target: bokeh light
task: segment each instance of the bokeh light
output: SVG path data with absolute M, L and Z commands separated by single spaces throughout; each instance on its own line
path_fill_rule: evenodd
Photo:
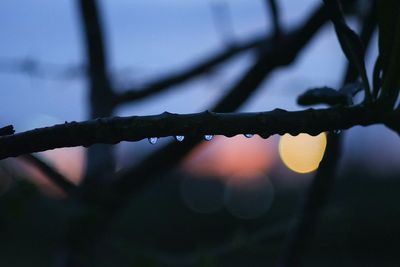
M 296 136 L 292 136 L 288 134 L 283 135 L 280 139 L 279 144 L 279 153 L 282 160 L 285 165 L 291 170 L 298 173 L 308 173 L 313 171 L 317 169 L 322 158 L 325 150 L 327 141 L 325 132 L 315 136 L 313 136 L 303 133 Z
M 254 219 L 259 217 L 266 213 L 272 205 L 274 194 L 274 188 L 267 176 L 260 176 L 251 179 L 233 180 L 226 183 L 224 199 L 225 205 L 228 211 L 237 218 L 246 219 Z
M 224 185 L 222 181 L 208 177 L 185 177 L 181 180 L 180 189 L 181 197 L 186 206 L 192 210 L 196 212 L 203 213 L 211 213 L 220 210 L 223 206 L 224 189 Z

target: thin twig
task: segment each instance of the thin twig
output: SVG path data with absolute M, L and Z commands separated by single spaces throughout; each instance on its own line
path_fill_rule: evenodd
M 363 19 L 364 20 L 360 34 L 360 38 L 362 43 L 365 47 L 367 47 L 371 39 L 373 34 L 377 27 L 376 8 L 376 1 L 374 0 L 372 4 L 371 3 L 370 11 L 367 13 Z M 354 81 L 359 77 L 358 74 L 357 70 L 351 64 L 347 64 L 345 72 L 343 81 L 341 82 L 344 83 L 350 81 Z
M 282 32 L 280 20 L 280 12 L 279 7 L 276 0 L 265 0 L 265 2 L 268 6 L 269 12 L 271 16 L 271 20 L 273 27 L 273 34 L 275 38 L 279 38 L 282 34 Z
M 76 64 L 77 65 L 71 65 L 53 64 L 39 61 L 32 58 L 0 58 L 0 72 L 13 73 L 17 74 L 28 75 L 34 77 L 45 79 L 58 80 L 67 80 L 69 81 L 73 79 L 82 78 L 85 66 Z
M 31 154 L 27 154 L 20 157 L 24 160 L 40 170 L 46 177 L 59 187 L 66 193 L 69 194 L 73 192 L 77 187 L 72 183 L 64 176 L 52 167 L 50 166 L 38 157 Z

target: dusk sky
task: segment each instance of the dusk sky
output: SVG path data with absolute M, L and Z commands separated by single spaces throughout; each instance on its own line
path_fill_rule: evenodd
M 75 0 L 2 0 L 0 4 L 0 86 L 2 91 L 0 98 L 0 125 L 13 124 L 18 132 L 34 128 L 74 120 L 78 121 L 85 120 L 87 112 L 86 97 L 86 83 L 83 75 L 66 75 L 67 69 L 78 70 L 85 60 L 79 17 Z M 214 51 L 221 49 L 232 41 L 240 41 L 269 30 L 270 26 L 263 0 L 238 0 L 230 1 L 208 0 L 203 1 L 167 0 L 134 1 L 124 0 L 101 0 L 100 4 L 107 39 L 108 57 L 115 82 L 123 88 L 182 69 Z M 296 96 L 308 88 L 326 85 L 335 87 L 339 85 L 345 63 L 345 59 L 330 26 L 325 26 L 292 67 L 276 71 L 263 85 L 263 89 L 258 91 L 243 107 L 242 111 L 266 111 L 277 107 L 292 110 L 301 109 L 295 102 Z M 118 115 L 143 115 L 160 113 L 165 111 L 186 113 L 202 111 L 215 102 L 240 76 L 243 70 L 249 65 L 252 54 L 245 54 L 234 59 L 227 67 L 216 69 L 214 73 L 200 77 L 167 93 L 158 95 L 145 101 L 121 108 Z M 383 127 L 376 126 L 363 129 L 357 127 L 348 132 L 346 137 L 344 158 L 357 157 L 367 163 L 374 159 L 373 168 L 390 170 L 400 164 L 400 145 L 396 135 Z M 307 17 L 309 11 L 322 1 L 317 0 L 281 1 L 283 24 L 287 30 Z M 25 73 L 15 69 L 17 64 L 29 59 L 37 63 L 42 73 Z M 147 153 L 156 148 L 143 141 L 119 147 L 118 152 L 122 156 L 128 149 L 140 148 L 141 153 Z M 228 19 L 221 24 L 216 21 L 219 16 L 215 11 L 227 6 Z M 376 55 L 376 44 L 370 49 L 367 63 L 369 70 Z M 54 77 L 61 72 L 61 77 Z

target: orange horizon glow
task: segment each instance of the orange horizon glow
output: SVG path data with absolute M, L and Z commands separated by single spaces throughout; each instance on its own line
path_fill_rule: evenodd
M 264 174 L 270 170 L 277 157 L 276 148 L 273 140 L 269 139 L 265 140 L 258 136 L 254 136 L 251 138 L 245 138 L 242 134 L 231 138 L 221 136 L 216 136 L 211 142 L 204 142 L 193 150 L 183 162 L 182 167 L 185 171 L 198 176 L 215 176 L 230 179 L 250 179 Z
M 74 184 L 79 184 L 82 178 L 85 158 L 84 155 L 84 148 L 80 147 L 72 147 L 70 148 L 63 148 L 41 152 L 39 154 L 40 157 L 47 162 Z M 22 161 L 18 161 L 16 166 L 22 173 L 26 173 L 25 175 L 29 180 L 38 185 L 41 190 L 48 195 L 54 197 L 64 197 L 65 193 L 56 185 L 48 179 L 48 177 L 35 167 Z

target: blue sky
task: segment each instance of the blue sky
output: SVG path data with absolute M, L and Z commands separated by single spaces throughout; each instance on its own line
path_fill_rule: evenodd
M 111 65 L 111 70 L 119 84 L 138 83 L 176 69 L 180 69 L 219 48 L 223 48 L 226 42 L 216 27 L 211 6 L 227 4 L 230 15 L 232 32 L 227 38 L 239 40 L 270 29 L 263 0 L 236 0 L 230 1 L 208 0 L 157 0 L 139 1 L 117 0 L 100 0 L 107 40 L 108 54 Z M 76 1 L 66 0 L 1 0 L 0 5 L 0 65 L 29 58 L 42 63 L 49 69 L 53 66 L 63 68 L 80 65 L 84 60 L 80 23 L 77 13 Z M 85 119 L 87 110 L 85 80 L 80 76 L 70 79 L 52 79 L 23 74 L 2 68 L 0 72 L 0 125 L 13 123 L 18 131 L 65 121 Z M 277 107 L 294 110 L 299 108 L 295 103 L 295 96 L 310 87 L 325 85 L 338 86 L 345 62 L 331 27 L 327 25 L 302 54 L 293 66 L 278 70 L 263 84 L 263 88 L 242 108 L 247 111 L 268 110 Z M 118 115 L 155 114 L 166 110 L 183 113 L 201 111 L 217 100 L 219 96 L 235 81 L 250 62 L 251 55 L 245 54 L 232 61 L 228 68 L 217 70 L 215 74 L 196 79 L 193 83 L 183 85 L 175 90 L 129 107 L 118 109 Z M 397 166 L 400 158 L 398 136 L 378 126 L 352 130 L 346 138 L 346 156 L 358 156 L 368 162 L 372 156 L 384 166 Z M 319 4 L 320 0 L 281 0 L 283 26 L 289 28 L 305 18 L 310 10 Z M 129 145 L 143 147 L 142 143 Z

